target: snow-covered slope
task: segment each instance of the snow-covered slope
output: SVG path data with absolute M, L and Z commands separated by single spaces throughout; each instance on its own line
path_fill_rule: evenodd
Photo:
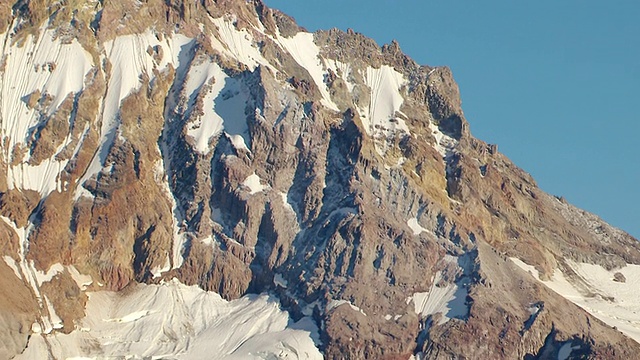
M 76 96 L 84 89 L 84 78 L 94 65 L 91 56 L 75 39 L 70 42 L 63 42 L 54 30 L 42 26 L 37 37 L 30 35 L 24 40 L 24 44 L 14 44 L 8 31 L 1 35 L 2 49 L 0 56 L 3 60 L 4 70 L 0 79 L 0 131 L 4 140 L 2 150 L 3 158 L 14 162 L 15 166 L 7 166 L 7 184 L 11 188 L 34 190 L 45 196 L 55 190 L 63 190 L 59 175 L 68 162 L 53 158 L 47 159 L 38 164 L 30 163 L 28 152 L 21 160 L 19 157 L 30 137 L 34 137 L 35 130 L 45 118 L 53 115 L 67 98 Z M 58 152 L 71 140 L 67 137 L 56 151 Z M 32 95 L 34 104 L 29 104 Z
M 16 359 L 37 359 L 46 358 L 51 354 L 58 359 L 94 359 L 115 358 L 138 359 L 150 358 L 193 359 L 323 359 L 313 342 L 318 339 L 317 328 L 307 317 L 293 323 L 286 312 L 281 310 L 277 299 L 267 295 L 253 295 L 229 302 L 222 299 L 218 294 L 204 291 L 194 286 L 185 286 L 173 280 L 157 285 L 139 285 L 120 293 L 103 291 L 90 293 L 86 309 L 87 316 L 79 321 L 75 331 L 69 334 L 33 335 L 27 348 Z
M 640 287 L 640 266 L 631 264 L 616 270 L 607 270 L 598 265 L 568 261 L 566 271 L 556 269 L 550 280 L 541 280 L 538 271 L 533 267 L 516 258 L 510 259 L 522 269 L 529 272 L 532 276 L 557 293 L 576 304 L 599 319 L 610 325 L 615 327 L 638 342 L 640 342 L 640 304 L 637 299 Z M 616 279 L 616 274 L 623 274 L 620 278 Z

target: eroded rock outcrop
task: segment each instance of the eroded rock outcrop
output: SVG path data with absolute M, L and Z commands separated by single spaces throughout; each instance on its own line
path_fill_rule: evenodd
M 326 358 L 521 358 L 556 355 L 564 345 L 591 358 L 629 358 L 640 346 L 548 288 L 515 265 L 510 256 L 535 267 L 543 280 L 552 278 L 555 270 L 571 268 L 570 262 L 596 264 L 608 270 L 640 263 L 640 246 L 634 238 L 541 191 L 531 177 L 491 146 L 473 137 L 463 113 L 458 89 L 450 69 L 419 66 L 394 43 L 381 47 L 361 34 L 334 30 L 308 34 L 290 18 L 255 1 L 128 1 L 20 2 L 11 8 L 0 4 L 2 52 L 1 81 L 0 227 L 3 280 L 18 290 L 0 299 L 14 307 L 3 307 L 5 355 L 18 354 L 26 345 L 26 337 L 72 332 L 85 307 L 87 290 L 122 290 L 136 282 L 157 283 L 175 278 L 234 300 L 248 293 L 273 292 L 295 318 L 314 317 Z M 78 281 L 78 273 L 92 277 L 91 286 Z M 9 265 L 21 270 L 12 275 Z

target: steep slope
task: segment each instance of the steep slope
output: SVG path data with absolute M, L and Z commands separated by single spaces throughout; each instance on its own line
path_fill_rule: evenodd
M 538 189 L 533 179 L 490 145 L 472 137 L 450 69 L 417 65 L 394 43 L 381 47 L 361 34 L 332 30 L 309 34 L 283 14 L 265 7 L 260 1 L 41 1 L 0 5 L 2 53 L 0 71 L 0 206 L 3 260 L 0 269 L 16 291 L 0 299 L 3 330 L 4 355 L 30 357 L 172 356 L 177 358 L 271 356 L 320 357 L 311 339 L 327 358 L 513 358 L 586 356 L 590 358 L 630 358 L 640 345 L 603 322 L 614 319 L 619 329 L 633 335 L 640 329 L 633 318 L 620 319 L 613 309 L 624 299 L 619 284 L 603 274 L 625 273 L 640 263 L 640 244 L 628 235 Z M 560 279 L 574 285 L 579 296 L 552 285 Z M 250 331 L 241 326 L 252 319 L 257 323 Z

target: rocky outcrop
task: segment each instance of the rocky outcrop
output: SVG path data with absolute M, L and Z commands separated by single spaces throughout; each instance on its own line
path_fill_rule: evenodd
M 31 327 L 37 318 L 37 310 L 38 306 L 30 289 L 27 285 L 23 284 L 9 266 L 4 261 L 0 263 L 0 286 L 2 286 L 3 294 L 0 298 L 0 338 L 3 340 L 0 343 L 0 356 L 4 358 L 10 358 L 19 353 L 26 347 L 31 333 Z M 8 238 L 2 237 L 3 241 Z
M 1 110 L 0 227 L 3 279 L 19 290 L 0 299 L 12 306 L 0 318 L 7 324 L 5 354 L 17 354 L 26 344 L 26 336 L 48 336 L 29 327 L 40 318 L 60 318 L 53 332 L 71 332 L 84 310 L 87 289 L 71 271 L 92 277 L 91 289 L 125 290 L 131 283 L 156 283 L 175 278 L 233 300 L 248 293 L 273 292 L 296 319 L 311 315 L 319 329 L 326 358 L 450 358 L 457 357 L 506 359 L 556 356 L 567 343 L 586 357 L 626 358 L 639 349 L 637 344 L 538 282 L 508 260 L 513 256 L 534 267 L 546 280 L 570 261 L 600 265 L 609 270 L 640 262 L 640 246 L 636 240 L 595 217 L 542 192 L 530 176 L 497 151 L 497 147 L 473 138 L 462 110 L 458 87 L 449 68 L 420 66 L 403 53 L 396 42 L 381 47 L 361 34 L 333 29 L 309 35 L 289 17 L 255 1 L 126 1 L 90 2 L 20 1 L 11 10 L 0 4 L 3 50 L 1 78 L 3 103 Z M 74 55 L 48 59 L 45 50 Z M 71 78 L 68 67 L 84 70 L 82 77 Z M 28 273 L 14 276 L 6 262 Z

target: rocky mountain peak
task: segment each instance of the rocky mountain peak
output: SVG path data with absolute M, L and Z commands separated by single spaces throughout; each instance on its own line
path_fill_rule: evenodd
M 512 358 L 578 356 L 626 359 L 639 348 L 633 305 L 629 305 L 631 279 L 640 264 L 640 247 L 636 239 L 593 216 L 539 190 L 534 180 L 491 145 L 473 137 L 462 109 L 458 87 L 449 68 L 418 65 L 395 42 L 381 47 L 362 34 L 334 29 L 310 34 L 289 17 L 256 1 L 99 1 L 22 1 L 0 4 L 0 41 L 3 45 L 0 70 L 0 251 L 0 277 L 10 291 L 0 297 L 1 353 L 6 358 L 168 356 L 191 358 L 218 353 L 220 358 L 245 358 L 251 354 L 307 354 L 307 358 Z

